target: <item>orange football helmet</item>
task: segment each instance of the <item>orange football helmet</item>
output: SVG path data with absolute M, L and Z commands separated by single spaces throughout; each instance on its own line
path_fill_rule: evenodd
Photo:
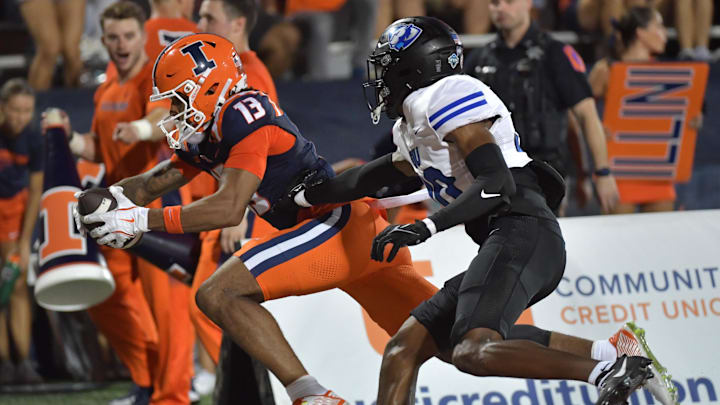
M 182 104 L 183 108 L 178 112 L 164 119 L 158 124 L 165 134 L 170 147 L 174 149 L 182 149 L 185 142 L 195 143 L 203 139 L 202 134 L 209 126 L 229 95 L 246 87 L 247 78 L 240 59 L 231 42 L 224 38 L 216 35 L 204 33 L 184 36 L 167 46 L 157 57 L 153 70 L 153 94 L 150 98 L 151 102 L 170 98 L 175 103 Z

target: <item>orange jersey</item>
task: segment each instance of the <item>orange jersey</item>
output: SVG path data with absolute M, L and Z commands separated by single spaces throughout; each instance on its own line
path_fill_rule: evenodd
M 112 184 L 124 178 L 136 175 L 153 167 L 157 162 L 157 154 L 161 143 L 144 141 L 131 144 L 113 140 L 113 134 L 117 124 L 141 119 L 156 108 L 164 108 L 169 109 L 169 99 L 158 102 L 148 102 L 152 89 L 152 82 L 151 73 L 153 64 L 148 62 L 139 73 L 124 83 L 119 82 L 117 76 L 105 82 L 96 90 L 94 99 L 95 109 L 92 125 L 92 132 L 97 136 L 98 150 L 103 163 L 105 163 L 107 172 L 106 176 L 107 184 Z
M 244 69 L 247 76 L 248 86 L 254 89 L 259 90 L 267 94 L 271 100 L 277 103 L 278 101 L 276 89 L 274 83 L 270 74 L 263 62 L 259 59 L 254 51 L 249 51 L 239 54 Z
M 150 18 L 145 22 L 144 27 L 146 38 L 145 51 L 151 64 L 154 64 L 157 57 L 164 48 L 175 40 L 181 37 L 189 34 L 199 32 L 196 24 L 184 18 Z M 106 80 L 110 80 L 118 74 L 114 64 L 111 60 L 106 67 Z
M 273 205 L 285 196 L 286 192 L 297 178 L 307 171 L 316 171 L 318 176 L 333 176 L 332 168 L 317 153 L 313 144 L 301 135 L 294 123 L 263 92 L 249 90 L 236 94 L 225 103 L 206 139 L 198 144 L 187 144 L 187 149 L 176 150 L 173 159 L 176 163 L 176 167 L 188 178 L 193 179 L 201 170 L 219 176 L 218 171 L 221 167 L 246 170 L 262 179 L 249 205 L 255 211 L 274 226 L 279 229 L 295 225 L 297 221 L 296 212 L 291 209 L 270 210 Z
M 268 95 L 272 101 L 277 102 L 277 94 L 274 83 L 266 67 L 253 51 L 248 51 L 239 55 L 246 73 L 249 87 L 259 90 Z M 217 190 L 217 182 L 212 176 L 207 173 L 201 173 L 190 182 L 189 186 L 193 200 L 199 199 L 212 194 Z M 268 228 L 272 229 L 268 223 Z
M 146 21 L 144 27 L 147 39 L 145 50 L 148 57 L 153 64 L 160 53 L 165 47 L 177 39 L 186 35 L 198 32 L 197 24 L 183 18 L 151 18 Z
M 289 0 L 286 2 L 285 15 L 291 15 L 298 12 L 307 11 L 320 11 L 329 12 L 334 11 L 343 6 L 346 0 Z

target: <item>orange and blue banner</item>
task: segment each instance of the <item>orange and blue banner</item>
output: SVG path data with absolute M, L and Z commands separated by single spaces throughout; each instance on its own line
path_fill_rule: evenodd
M 619 62 L 612 65 L 605 104 L 604 125 L 608 133 L 608 156 L 612 172 L 616 178 L 652 180 L 671 180 L 677 182 L 689 182 L 692 170 L 697 130 L 691 123 L 700 116 L 707 82 L 709 68 L 706 63 L 691 62 L 649 63 L 629 63 Z

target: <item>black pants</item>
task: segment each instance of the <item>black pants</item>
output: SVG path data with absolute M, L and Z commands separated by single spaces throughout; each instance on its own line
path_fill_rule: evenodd
M 547 296 L 557 287 L 564 273 L 566 259 L 565 246 L 557 221 L 522 215 L 510 215 L 494 219 L 490 225 L 491 231 L 467 270 L 447 281 L 442 289 L 411 312 L 414 317 L 427 328 L 441 351 L 451 350 L 469 330 L 476 328 L 487 328 L 497 331 L 506 339 L 511 328 L 524 310 Z

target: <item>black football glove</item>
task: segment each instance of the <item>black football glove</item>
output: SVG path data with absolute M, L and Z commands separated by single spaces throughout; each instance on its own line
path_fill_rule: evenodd
M 324 179 L 322 178 L 318 179 L 317 172 L 316 170 L 304 172 L 293 184 L 295 184 L 277 201 L 273 205 L 273 210 L 276 211 L 284 210 L 289 211 L 296 210 L 299 208 L 304 208 L 305 206 L 298 204 L 295 200 L 295 196 L 302 191 L 321 183 Z
M 417 221 L 413 224 L 397 225 L 391 225 L 387 227 L 373 239 L 371 259 L 382 262 L 384 254 L 384 248 L 389 244 L 394 244 L 387 258 L 387 262 L 391 262 L 395 257 L 400 248 L 407 246 L 411 246 L 419 244 L 431 237 L 431 233 L 423 221 Z

